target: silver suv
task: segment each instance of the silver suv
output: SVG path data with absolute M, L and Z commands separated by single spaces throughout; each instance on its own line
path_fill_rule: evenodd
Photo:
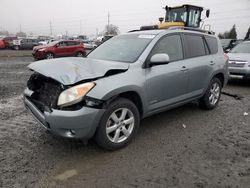
M 228 75 L 228 59 L 224 55 L 219 40 L 214 36 L 200 32 L 181 30 L 148 30 L 128 33 L 114 37 L 101 45 L 93 51 L 85 58 L 62 58 L 35 62 L 27 66 L 34 72 L 27 83 L 27 87 L 24 92 L 24 103 L 41 125 L 52 133 L 66 138 L 83 139 L 87 140 L 93 137 L 100 146 L 109 150 L 114 150 L 125 146 L 134 138 L 139 127 L 141 119 L 146 117 L 184 104 L 197 99 L 201 106 L 207 109 L 212 109 L 216 107 L 220 99 L 222 87 L 227 83 Z

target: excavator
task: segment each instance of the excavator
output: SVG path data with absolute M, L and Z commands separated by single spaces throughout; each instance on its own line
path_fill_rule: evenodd
M 184 5 L 173 7 L 165 6 L 165 8 L 164 8 L 166 12 L 165 19 L 162 17 L 158 19 L 160 23 L 156 25 L 146 26 L 141 26 L 140 30 L 160 29 L 167 29 L 175 27 L 180 27 L 187 28 L 195 30 L 200 30 L 202 19 L 201 20 L 202 13 L 204 9 L 203 7 L 186 4 Z M 206 17 L 208 18 L 210 14 L 210 10 L 208 8 L 206 11 Z

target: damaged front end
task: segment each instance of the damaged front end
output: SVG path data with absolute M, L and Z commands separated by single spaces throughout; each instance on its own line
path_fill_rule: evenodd
M 105 110 L 104 105 L 104 101 L 87 96 L 88 92 L 96 87 L 95 80 L 110 76 L 124 72 L 128 69 L 129 65 L 123 63 L 119 64 L 100 61 L 90 60 L 89 61 L 75 58 L 61 58 L 48 61 L 41 61 L 33 63 L 28 66 L 33 72 L 27 84 L 27 87 L 24 92 L 24 102 L 25 106 L 42 126 L 54 134 L 63 137 L 81 139 L 88 139 L 93 136 L 101 118 Z
M 67 138 L 88 139 L 92 137 L 98 124 L 101 117 L 105 110 L 102 107 L 103 101 L 84 96 L 82 100 L 75 104 L 64 106 L 58 106 L 58 100 L 61 94 L 69 88 L 71 88 L 70 86 L 66 86 L 52 79 L 35 72 L 35 73 L 31 75 L 30 79 L 28 80 L 27 87 L 24 92 L 24 102 L 25 106 L 31 113 L 38 122 L 46 129 L 50 132 L 56 135 Z
M 57 104 L 58 97 L 63 90 L 63 85 L 57 82 L 50 78 L 48 78 L 38 73 L 33 73 L 27 83 L 27 88 L 25 93 L 24 93 L 26 97 L 32 101 L 38 108 L 41 112 L 47 111 L 50 112 L 54 109 L 58 109 Z M 28 93 L 27 90 L 31 90 Z
M 103 103 L 103 102 L 104 101 L 85 96 L 81 97 L 80 100 L 79 100 L 74 103 L 66 105 L 58 105 L 58 102 L 59 98 L 64 91 L 71 88 L 70 86 L 65 86 L 62 84 L 50 78 L 44 76 L 38 73 L 34 73 L 34 75 L 33 73 L 28 81 L 27 86 L 27 88 L 25 94 L 25 96 L 35 104 L 41 112 L 47 111 L 48 112 L 52 112 L 53 109 L 59 110 L 72 111 L 81 109 L 84 106 L 95 108 L 101 108 Z

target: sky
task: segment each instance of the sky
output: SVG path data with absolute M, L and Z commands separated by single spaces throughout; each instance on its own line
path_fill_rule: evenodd
M 204 20 L 204 25 L 210 24 L 212 30 L 218 33 L 230 30 L 235 23 L 239 39 L 244 37 L 250 25 L 250 0 L 165 0 L 145 0 L 141 1 L 131 0 L 125 0 L 121 1 L 117 0 L 103 0 L 105 1 L 92 0 L 88 1 L 84 0 L 0 0 L 0 30 L 7 30 L 10 32 L 15 33 L 20 30 L 28 33 L 32 33 L 36 35 L 49 35 L 51 27 L 53 35 L 62 34 L 74 35 L 75 34 L 84 34 L 94 36 L 104 30 L 105 25 L 108 23 L 108 15 L 109 13 L 110 23 L 118 26 L 121 33 L 125 33 L 130 30 L 139 29 L 141 25 L 148 25 L 158 23 L 158 17 L 165 17 L 165 10 L 163 9 L 166 5 L 171 6 L 186 4 L 192 4 L 200 6 L 210 10 L 210 17 Z

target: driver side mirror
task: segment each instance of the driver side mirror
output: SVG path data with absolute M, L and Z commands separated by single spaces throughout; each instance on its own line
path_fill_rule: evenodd
M 156 54 L 151 57 L 150 61 L 150 65 L 152 66 L 157 65 L 168 64 L 170 62 L 170 58 L 169 58 L 168 54 L 162 53 L 158 53 L 160 54 Z

